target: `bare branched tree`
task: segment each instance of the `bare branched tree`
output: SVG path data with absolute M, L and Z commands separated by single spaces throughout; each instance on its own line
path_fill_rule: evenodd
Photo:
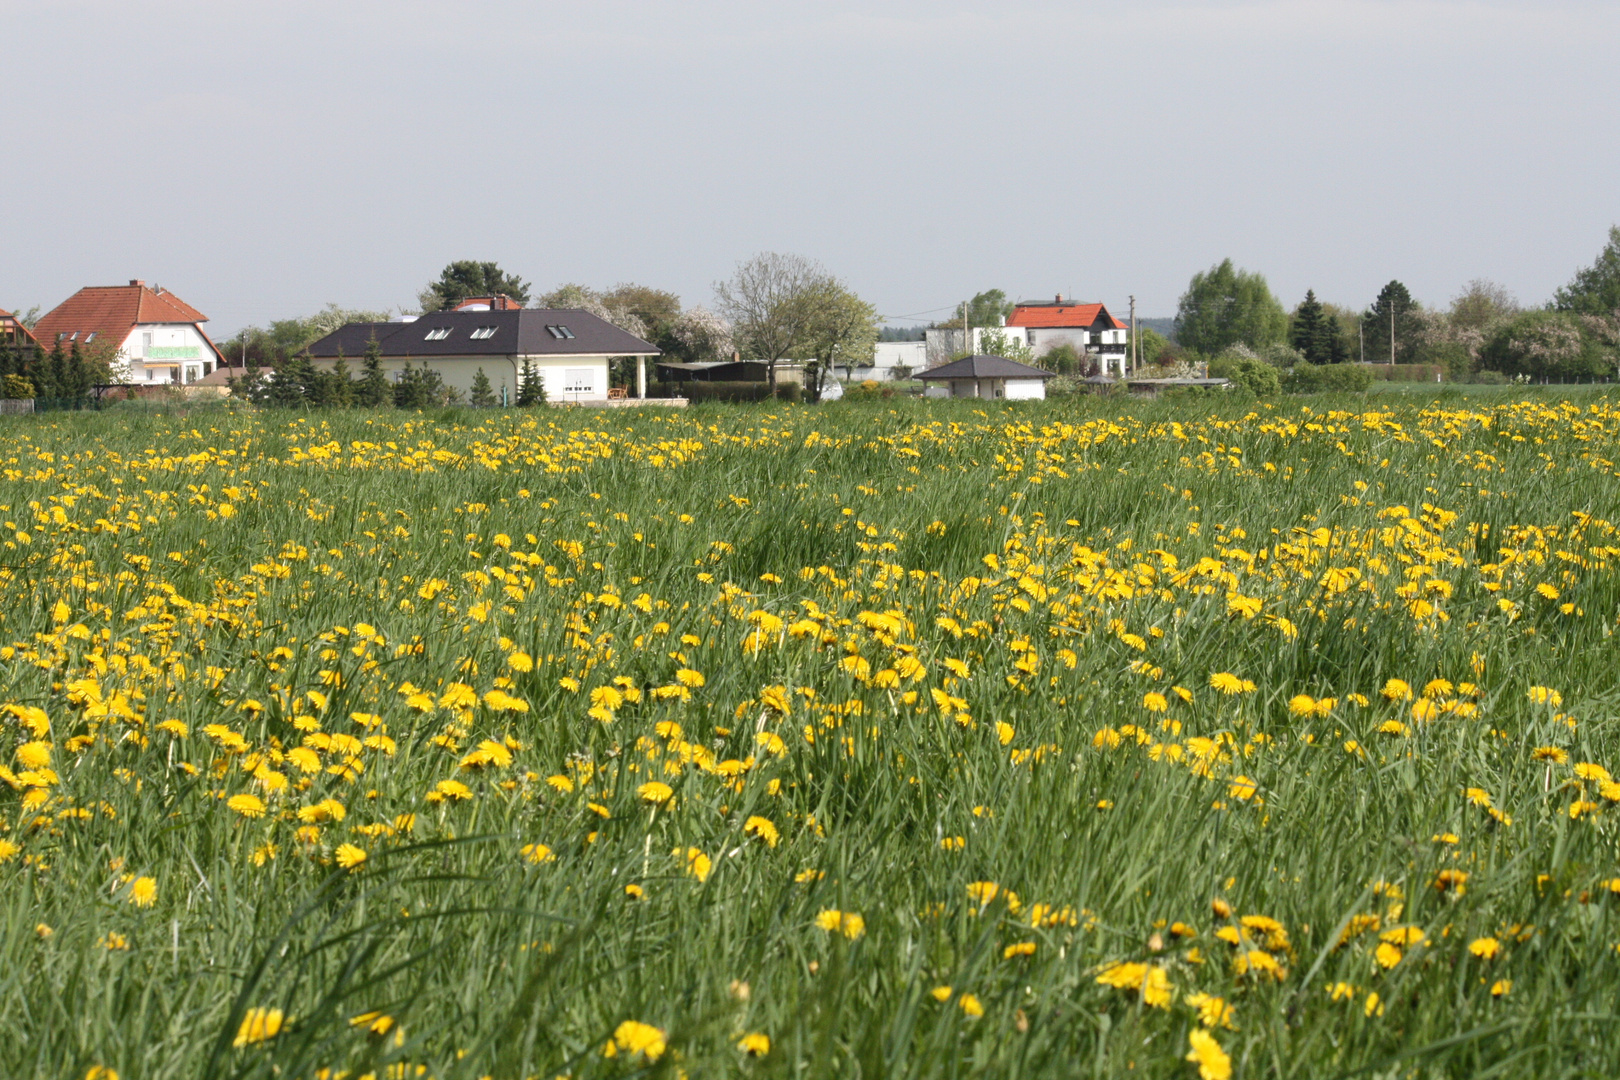
M 716 307 L 732 324 L 737 343 L 767 364 L 768 380 L 774 395 L 777 363 L 807 346 L 815 313 L 812 295 L 832 279 L 817 262 L 797 255 L 765 252 L 739 264 L 732 278 L 714 284 Z

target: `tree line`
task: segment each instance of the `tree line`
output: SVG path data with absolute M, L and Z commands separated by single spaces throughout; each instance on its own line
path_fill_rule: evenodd
M 1594 264 L 1581 270 L 1542 308 L 1524 309 L 1504 287 L 1486 280 L 1471 281 L 1444 307 L 1424 307 L 1398 279 L 1388 282 L 1369 306 L 1360 312 L 1321 301 L 1311 289 L 1291 313 L 1273 296 L 1263 275 L 1235 267 L 1230 258 L 1193 276 L 1178 305 L 1174 345 L 1166 356 L 1183 360 L 1253 360 L 1289 370 L 1299 364 L 1334 365 L 1354 360 L 1376 363 L 1435 365 L 1455 381 L 1503 381 L 1513 379 L 1578 382 L 1613 377 L 1620 362 L 1620 227 L 1614 227 Z
M 0 397 L 8 399 L 33 399 L 76 403 L 88 400 L 93 387 L 110 382 L 109 365 L 105 349 L 88 353 L 75 341 L 65 350 L 58 340 L 48 352 L 40 344 L 0 345 Z

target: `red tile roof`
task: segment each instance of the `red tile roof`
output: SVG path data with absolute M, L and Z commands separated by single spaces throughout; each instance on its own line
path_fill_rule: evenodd
M 520 310 L 523 305 L 503 294 L 493 296 L 481 296 L 467 297 L 457 304 L 453 310 L 460 311 L 475 307 L 481 307 L 493 310 Z
M 86 287 L 41 318 L 33 329 L 35 337 L 49 348 L 61 334 L 76 334 L 80 344 L 91 331 L 100 338 L 122 343 L 135 326 L 143 324 L 192 324 L 217 355 L 218 351 L 199 324 L 208 321 L 206 316 L 172 294 L 147 287 L 143 281 L 132 281 L 128 286 Z
M 0 309 L 0 338 L 9 341 L 15 336 L 18 344 L 36 344 L 37 340 L 31 331 L 11 313 Z
M 1127 329 L 1126 325 L 1111 315 L 1103 304 L 1044 304 L 1018 305 L 1007 321 L 1008 326 L 1046 328 L 1113 329 Z M 1096 325 L 1100 320 L 1101 326 Z

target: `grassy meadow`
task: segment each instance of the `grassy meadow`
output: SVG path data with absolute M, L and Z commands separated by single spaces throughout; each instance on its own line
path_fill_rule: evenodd
M 1076 400 L 1011 405 L 965 401 L 593 411 L 407 413 L 146 412 L 6 417 L 0 430 L 0 1024 L 0 1074 L 89 1080 L 182 1078 L 1063 1077 L 1604 1076 L 1620 1071 L 1620 786 L 1605 767 L 1620 767 L 1620 401 L 1600 390 L 1484 389 L 1251 403 Z

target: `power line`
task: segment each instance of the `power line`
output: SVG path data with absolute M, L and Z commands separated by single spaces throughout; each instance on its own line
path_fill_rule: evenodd
M 880 318 L 887 319 L 896 319 L 915 318 L 944 311 L 954 311 L 959 306 L 955 304 L 925 311 L 921 311 L 916 313 L 902 314 L 880 315 Z

